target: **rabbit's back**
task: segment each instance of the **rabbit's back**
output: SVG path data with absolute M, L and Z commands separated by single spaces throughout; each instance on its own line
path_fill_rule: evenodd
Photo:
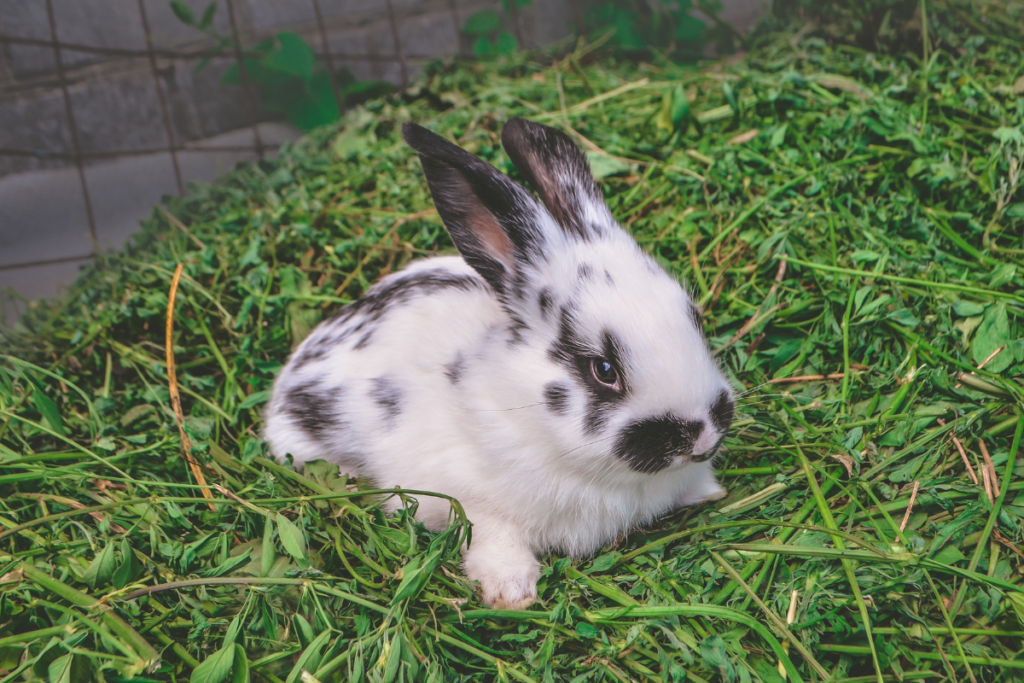
M 295 350 L 277 380 L 266 414 L 265 435 L 275 457 L 283 458 L 290 453 L 297 465 L 317 458 L 337 462 L 348 475 L 367 473 L 367 464 L 401 432 L 429 432 L 451 421 L 458 402 L 454 392 L 467 357 L 502 320 L 501 310 L 490 289 L 476 273 L 459 257 L 441 257 L 420 261 L 376 284 L 362 297 L 320 324 Z

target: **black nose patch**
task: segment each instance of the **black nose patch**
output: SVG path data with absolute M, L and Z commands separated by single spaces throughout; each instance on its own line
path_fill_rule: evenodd
M 675 456 L 691 454 L 695 443 L 705 427 L 702 422 L 681 420 L 670 415 L 634 422 L 621 431 L 614 450 L 616 456 L 625 461 L 632 470 L 643 473 L 655 473 L 667 467 Z

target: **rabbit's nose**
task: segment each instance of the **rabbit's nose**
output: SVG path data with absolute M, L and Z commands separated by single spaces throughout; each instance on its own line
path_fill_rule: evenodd
M 707 424 L 693 444 L 692 453 L 694 462 L 703 462 L 712 458 L 719 447 L 724 436 L 724 432 L 719 430 L 717 425 L 712 422 L 711 426 Z
M 626 462 L 633 471 L 645 473 L 655 473 L 667 467 L 678 457 L 688 457 L 699 451 L 695 450 L 709 431 L 703 421 L 682 419 L 669 414 L 633 421 L 620 431 L 614 450 L 615 455 Z

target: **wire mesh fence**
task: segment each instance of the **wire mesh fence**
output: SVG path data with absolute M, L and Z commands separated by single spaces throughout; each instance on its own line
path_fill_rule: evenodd
M 90 247 L 75 253 L 34 254 L 18 257 L 13 248 L 6 259 L 0 252 L 0 275 L 7 271 L 64 263 L 86 263 L 100 247 L 102 217 L 98 217 L 88 168 L 102 162 L 164 154 L 175 192 L 185 194 L 187 178 L 181 163 L 183 154 L 243 154 L 259 160 L 279 146 L 266 138 L 262 125 L 269 117 L 259 104 L 259 87 L 248 70 L 263 53 L 253 50 L 256 41 L 274 35 L 273 20 L 303 35 L 313 48 L 316 62 L 326 69 L 338 111 L 345 109 L 339 81 L 342 66 L 360 64 L 404 89 L 419 63 L 448 54 L 470 55 L 463 28 L 468 18 L 485 9 L 502 11 L 520 47 L 540 42 L 525 35 L 523 12 L 515 1 L 502 3 L 479 0 L 295 0 L 273 3 L 268 0 L 220 0 L 218 24 L 230 41 L 217 45 L 208 40 L 167 40 L 168 0 L 121 0 L 115 4 L 93 3 L 93 16 L 82 16 L 89 8 L 67 0 L 0 0 L 12 12 L 0 12 L 0 101 L 43 91 L 60 101 L 46 117 L 46 135 L 0 134 L 0 179 L 18 172 L 58 168 L 73 169 Z M 244 144 L 202 141 L 176 121 L 175 83 L 168 70 L 216 64 L 222 73 L 233 64 L 237 72 L 239 89 L 219 88 L 220 97 L 241 99 L 228 105 L 252 133 Z M 117 80 L 129 67 L 137 74 L 147 70 L 153 92 L 145 100 L 152 110 L 147 132 L 126 134 L 122 145 L 93 130 L 96 116 L 81 115 L 82 99 L 71 91 L 105 79 Z M 549 24 L 552 10 L 562 20 L 564 33 L 582 29 L 583 0 L 535 0 L 530 9 L 533 24 Z M 102 36 L 130 27 L 137 46 L 112 45 L 110 40 L 73 40 L 86 22 L 116 24 Z M 345 49 L 352 41 L 351 24 L 376 19 L 381 35 L 371 49 Z M 141 117 L 131 109 L 134 99 L 114 103 L 101 125 L 116 128 Z M 17 229 L 0 205 L 0 238 Z M 47 68 L 23 68 L 11 56 L 30 57 Z M 15 16 L 35 17 L 32 31 L 19 30 Z M 216 133 L 227 126 L 199 124 L 198 130 Z M 154 29 L 154 14 L 161 14 L 162 30 Z M 340 48 L 335 39 L 340 33 L 350 36 Z M 96 17 L 106 7 L 114 8 L 109 17 Z M 28 106 L 21 121 L 34 115 Z M 442 32 L 448 39 L 435 40 Z

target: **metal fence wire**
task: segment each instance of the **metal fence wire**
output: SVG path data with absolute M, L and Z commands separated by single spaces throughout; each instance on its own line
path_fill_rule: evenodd
M 58 87 L 62 98 L 70 150 L 0 145 L 0 158 L 25 158 L 71 162 L 76 169 L 93 252 L 57 258 L 0 264 L 0 271 L 92 259 L 99 244 L 96 218 L 86 172 L 87 162 L 161 153 L 168 153 L 177 192 L 183 196 L 185 187 L 179 155 L 183 151 L 208 153 L 237 152 L 253 153 L 260 160 L 277 145 L 264 143 L 258 124 L 265 120 L 260 114 L 254 85 L 246 69 L 246 59 L 262 55 L 244 49 L 242 42 L 253 38 L 242 30 L 238 5 L 242 0 L 220 0 L 226 11 L 233 46 L 227 51 L 210 49 L 207 43 L 179 49 L 157 48 L 145 0 L 135 0 L 145 49 L 136 49 L 84 44 L 58 40 L 58 19 L 53 0 L 44 0 L 49 39 L 12 35 L 4 31 L 3 14 L 0 10 L 0 47 L 27 46 L 52 50 L 55 80 L 36 79 L 32 87 Z M 147 58 L 155 89 L 165 146 L 113 148 L 85 151 L 81 141 L 84 132 L 76 120 L 74 103 L 69 89 L 74 83 L 67 70 L 81 68 L 67 63 L 66 52 L 100 56 L 109 61 L 135 62 L 141 58 Z M 188 145 L 176 131 L 160 67 L 179 62 L 193 63 L 205 59 L 220 61 L 229 60 L 237 64 L 242 96 L 252 134 L 253 145 Z M 407 87 L 410 76 L 410 62 L 429 60 L 444 54 L 416 54 L 402 48 L 400 27 L 405 20 L 421 11 L 420 6 L 407 0 L 372 0 L 361 4 L 385 10 L 393 45 L 393 53 L 353 53 L 332 51 L 322 5 L 336 9 L 352 4 L 351 0 L 289 0 L 288 5 L 311 2 L 315 23 L 315 58 L 327 68 L 339 110 L 343 110 L 343 101 L 337 80 L 337 66 L 346 62 L 385 62 L 397 65 L 400 87 Z M 489 4 L 480 0 L 447 0 L 447 9 L 456 35 L 460 37 L 464 22 L 472 13 Z M 524 45 L 520 13 L 514 0 L 507 3 L 509 21 L 520 45 Z M 582 31 L 583 0 L 568 0 L 577 30 Z M 544 12 L 545 0 L 533 0 L 538 12 Z M 6 2 L 40 2 L 36 0 L 0 0 L 0 8 Z M 466 58 L 465 41 L 460 40 L 459 54 Z M 494 9 L 502 6 L 497 2 L 492 2 Z

